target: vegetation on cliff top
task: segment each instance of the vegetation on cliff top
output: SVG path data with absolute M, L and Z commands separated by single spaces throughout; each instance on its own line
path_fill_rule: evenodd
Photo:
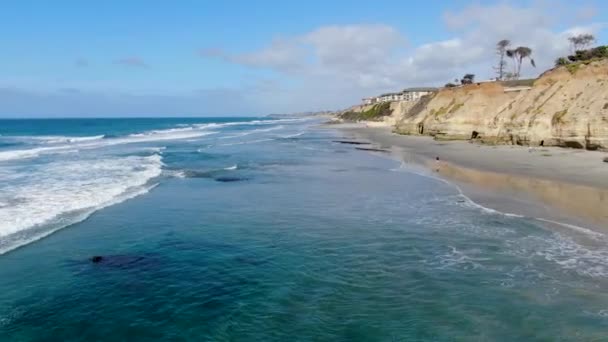
M 595 48 L 586 48 L 595 41 L 595 37 L 590 34 L 581 34 L 569 38 L 574 54 L 564 57 L 557 58 L 555 61 L 555 67 L 565 66 L 570 73 L 575 74 L 582 64 L 588 64 L 594 61 L 602 60 L 608 58 L 608 45 L 593 47 Z
M 555 63 L 556 67 L 565 66 L 573 75 L 577 71 L 582 64 L 588 64 L 594 61 L 604 60 L 608 58 L 608 45 L 606 45 L 584 50 L 577 50 L 574 55 L 570 55 L 566 57 L 561 57 L 556 59 Z
M 352 111 L 347 111 L 340 115 L 340 118 L 350 121 L 359 121 L 363 120 L 368 121 L 380 121 L 384 117 L 392 115 L 392 109 L 390 109 L 390 102 L 386 102 L 374 105 L 369 109 L 365 111 L 358 112 Z

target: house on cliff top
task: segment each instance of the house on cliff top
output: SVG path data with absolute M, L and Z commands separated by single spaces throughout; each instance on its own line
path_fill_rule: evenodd
M 416 87 L 412 88 L 407 88 L 402 91 L 402 100 L 405 101 L 416 101 L 422 97 L 422 96 L 427 95 L 434 92 L 436 92 L 439 90 L 437 88 L 429 87 Z
M 374 97 L 364 98 L 362 102 L 366 105 L 370 105 L 376 103 L 380 103 L 398 101 L 416 101 L 423 96 L 437 91 L 437 88 L 427 87 L 416 87 L 412 88 L 407 88 L 400 92 L 394 93 L 387 93 Z

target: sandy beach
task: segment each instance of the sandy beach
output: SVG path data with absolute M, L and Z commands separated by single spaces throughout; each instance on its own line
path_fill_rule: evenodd
M 331 125 L 343 132 L 345 139 L 371 142 L 371 147 L 389 150 L 390 155 L 414 167 L 422 166 L 456 185 L 473 201 L 485 207 L 503 212 L 589 228 L 597 230 L 608 231 L 608 164 L 602 161 L 607 153 L 573 149 L 555 148 L 531 148 L 520 146 L 490 146 L 461 141 L 436 141 L 429 137 L 399 135 L 392 133 L 389 127 L 367 127 L 361 124 Z

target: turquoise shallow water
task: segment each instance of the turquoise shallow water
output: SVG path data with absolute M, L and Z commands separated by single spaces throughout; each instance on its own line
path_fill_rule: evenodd
M 316 121 L 291 120 L 217 126 L 227 122 L 195 122 L 147 123 L 145 127 L 119 121 L 115 125 L 131 126 L 119 134 L 102 140 L 65 142 L 65 137 L 113 135 L 108 127 L 94 133 L 21 131 L 9 137 L 1 131 L 3 142 L 18 142 L 22 145 L 0 148 L 3 201 L 0 214 L 14 221 L 1 227 L 27 227 L 17 232 L 0 236 L 7 251 L 21 241 L 23 246 L 0 255 L 0 341 L 138 341 L 161 340 L 194 341 L 599 341 L 608 340 L 608 239 L 603 235 L 557 226 L 549 227 L 538 221 L 484 210 L 464 198 L 455 187 L 409 166 L 332 141 L 341 133 L 316 127 Z M 43 205 L 63 219 L 50 219 L 28 229 L 26 215 L 18 221 L 15 216 Z M 104 255 L 104 261 L 95 265 L 88 260 L 92 255 Z M 25 193 L 32 190 L 45 197 L 43 202 Z M 47 148 L 34 154 L 14 151 Z M 31 177 L 14 177 L 16 170 Z M 33 136 L 44 136 L 44 142 L 34 141 Z M 109 190 L 114 197 L 102 202 Z M 34 188 L 36 182 L 50 185 Z M 81 172 L 77 178 L 67 172 Z M 69 203 L 75 197 L 80 205 Z M 52 192 L 44 192 L 53 183 Z

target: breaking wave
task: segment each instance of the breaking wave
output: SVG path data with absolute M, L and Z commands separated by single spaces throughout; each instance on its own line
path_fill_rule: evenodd
M 97 210 L 147 192 L 151 189 L 150 180 L 161 175 L 162 162 L 159 154 L 144 157 L 135 156 L 121 157 L 111 157 L 87 160 L 58 161 L 48 164 L 32 166 L 30 172 L 20 174 L 16 181 L 6 182 L 0 178 L 0 201 L 4 204 L 0 211 L 0 254 L 41 238 L 59 229 L 84 219 Z

